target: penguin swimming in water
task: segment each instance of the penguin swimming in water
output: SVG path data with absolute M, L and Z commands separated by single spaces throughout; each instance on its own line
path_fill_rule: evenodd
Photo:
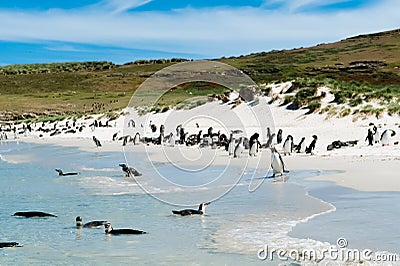
M 283 173 L 288 171 L 285 170 L 285 165 L 281 156 L 274 146 L 271 149 L 271 166 L 273 170 L 273 176 L 271 177 L 275 178 L 275 174 L 280 172 L 280 176 L 283 180 Z
M 17 242 L 0 242 L 0 248 L 13 247 L 21 247 L 21 245 Z
M 391 138 L 395 136 L 396 134 L 396 132 L 395 131 L 390 129 L 386 129 L 382 134 L 380 140 L 382 144 L 382 146 L 389 146 Z
M 242 152 L 243 152 L 244 148 L 243 143 L 243 137 L 240 137 L 239 141 L 234 150 L 234 158 L 236 158 L 240 157 Z
M 73 175 L 77 175 L 80 173 L 76 172 L 71 172 L 65 173 L 60 169 L 55 169 L 55 171 L 57 171 L 60 177 L 61 176 L 66 176 Z
M 295 149 L 297 153 L 304 153 L 306 150 L 305 137 L 302 137 L 301 141 L 300 142 L 296 147 Z
M 283 145 L 283 149 L 285 157 L 288 153 L 288 156 L 289 154 L 290 156 L 293 151 L 293 137 L 290 135 L 288 135 Z
M 130 167 L 123 163 L 119 164 L 119 166 L 123 169 L 121 170 L 125 173 L 125 177 L 141 176 L 142 174 L 132 167 Z
M 141 230 L 131 229 L 113 229 L 113 228 L 110 223 L 106 223 L 104 224 L 105 228 L 105 233 L 108 234 L 116 235 L 127 234 L 146 234 L 146 232 Z
M 93 228 L 102 226 L 106 224 L 108 222 L 106 221 L 93 221 L 83 224 L 83 222 L 82 217 L 78 216 L 77 218 L 76 216 L 76 225 L 79 229 L 80 227 L 89 228 Z
M 173 210 L 172 213 L 178 215 L 184 216 L 193 215 L 203 215 L 205 214 L 205 210 L 206 206 L 210 204 L 210 202 L 204 202 L 200 204 L 198 210 L 192 209 L 177 210 Z
M 14 216 L 18 216 L 27 218 L 38 217 L 57 217 L 57 216 L 52 214 L 38 211 L 26 211 L 24 212 L 17 212 L 12 215 Z

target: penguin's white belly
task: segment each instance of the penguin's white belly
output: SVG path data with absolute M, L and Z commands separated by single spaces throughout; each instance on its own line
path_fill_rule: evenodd
M 271 163 L 274 173 L 283 173 L 283 165 L 279 157 L 279 156 L 274 153 L 272 156 L 272 163 Z
M 174 136 L 171 136 L 169 142 L 170 146 L 172 146 L 172 148 L 175 144 L 175 140 Z
M 388 145 L 390 141 L 390 137 L 388 133 L 386 133 L 382 135 L 382 137 L 381 141 L 383 145 Z
M 379 132 L 377 131 L 374 135 L 374 141 L 379 142 L 380 138 Z
M 230 142 L 230 143 L 228 147 L 228 151 L 229 155 L 232 155 L 234 153 L 235 147 L 234 142 Z
M 283 148 L 285 153 L 289 153 L 290 155 L 291 151 L 291 147 L 292 145 L 291 141 L 285 141 Z
M 256 155 L 257 149 L 257 143 L 253 143 L 253 144 L 249 152 L 250 155 Z
M 234 154 L 235 157 L 240 157 L 242 152 L 244 149 L 245 148 L 241 145 L 239 147 L 238 145 L 235 149 Z

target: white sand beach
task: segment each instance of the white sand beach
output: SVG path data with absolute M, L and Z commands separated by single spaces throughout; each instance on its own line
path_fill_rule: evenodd
M 94 115 L 90 118 L 76 120 L 76 125 L 87 125 L 82 131 L 74 134 L 60 134 L 50 137 L 48 133 L 35 132 L 19 136 L 20 141 L 44 143 L 69 146 L 77 146 L 86 151 L 123 151 L 122 141 L 112 141 L 112 137 L 115 132 L 120 137 L 127 134 L 133 136 L 139 131 L 142 137 L 157 137 L 159 133 L 159 127 L 162 123 L 165 127 L 165 135 L 176 134 L 176 128 L 180 123 L 189 134 L 196 134 L 200 129 L 204 135 L 211 125 L 215 132 L 219 131 L 229 136 L 230 130 L 239 129 L 245 131 L 239 135 L 249 137 L 255 132 L 260 132 L 260 143 L 266 143 L 266 128 L 271 126 L 271 132 L 276 133 L 279 128 L 283 130 L 283 142 L 288 134 L 293 135 L 295 144 L 299 142 L 301 137 L 306 137 L 307 146 L 311 141 L 314 134 L 318 136 L 314 154 L 293 154 L 289 156 L 283 156 L 288 170 L 337 170 L 342 172 L 336 174 L 314 177 L 312 179 L 332 181 L 339 185 L 365 191 L 400 191 L 399 173 L 400 169 L 400 145 L 395 145 L 400 139 L 399 116 L 390 116 L 386 114 L 379 118 L 373 117 L 356 118 L 352 115 L 339 118 L 316 113 L 306 114 L 308 109 L 289 110 L 278 101 L 272 104 L 267 104 L 271 97 L 259 96 L 257 104 L 252 107 L 244 103 L 232 109 L 232 105 L 214 101 L 190 110 L 172 110 L 162 113 L 153 113 L 140 116 L 131 108 L 127 108 L 119 118 L 109 123 L 110 127 L 88 127 L 96 119 L 105 123 L 106 119 L 101 115 Z M 247 149 L 241 158 L 230 159 L 223 149 L 214 150 L 209 147 L 202 148 L 178 145 L 174 147 L 164 144 L 162 149 L 173 155 L 167 160 L 180 160 L 182 154 L 189 159 L 185 163 L 201 165 L 210 159 L 206 156 L 213 156 L 211 165 L 227 165 L 228 161 L 233 165 L 240 165 L 267 171 L 270 166 L 270 149 L 261 149 L 257 158 L 249 158 Z M 374 123 L 381 133 L 386 129 L 393 129 L 396 133 L 389 146 L 383 146 L 379 143 L 369 147 L 366 139 L 369 123 Z M 160 152 L 160 146 L 151 144 L 147 145 L 142 144 L 134 145 L 130 143 L 124 148 L 130 151 L 145 152 L 149 153 L 153 161 L 166 162 L 165 152 Z M 358 141 L 357 145 L 327 151 L 327 146 L 336 140 L 345 141 Z M 96 147 L 92 140 L 92 136 L 96 136 L 102 143 L 102 147 Z M 150 128 L 149 123 L 157 125 L 157 130 L 154 134 Z M 132 118 L 135 122 L 135 127 L 127 127 L 128 123 Z M 330 101 L 332 96 L 328 93 L 325 100 L 325 104 Z M 65 125 L 66 121 L 60 121 L 57 126 Z M 279 92 L 285 85 L 273 89 Z M 282 151 L 282 143 L 275 146 Z

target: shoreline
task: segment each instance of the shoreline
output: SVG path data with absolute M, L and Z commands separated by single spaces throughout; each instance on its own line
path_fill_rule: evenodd
M 370 155 L 338 153 L 334 154 L 328 154 L 324 153 L 315 155 L 305 155 L 297 154 L 289 156 L 282 156 L 289 170 L 299 171 L 313 169 L 323 171 L 338 171 L 337 173 L 333 173 L 307 178 L 304 180 L 327 181 L 334 182 L 336 185 L 350 188 L 361 191 L 393 191 L 400 192 L 400 183 L 398 179 L 398 174 L 400 171 L 400 157 L 395 155 L 396 149 L 388 147 L 387 154 L 370 154 Z M 43 139 L 28 137 L 17 141 L 31 143 L 56 145 L 60 146 L 73 147 L 90 152 L 119 152 L 124 153 L 124 150 L 120 143 L 108 142 L 104 142 L 103 147 L 98 148 L 92 145 L 92 140 L 84 137 L 71 139 Z M 262 149 L 257 158 L 241 158 L 233 160 L 224 155 L 224 151 L 217 150 L 212 166 L 224 166 L 228 164 L 235 166 L 245 167 L 260 171 L 268 172 L 269 166 L 261 165 L 269 155 L 269 151 Z M 134 147 L 134 151 L 128 147 L 129 152 L 133 152 L 148 153 L 150 157 L 154 162 L 163 163 L 167 162 L 162 152 L 159 152 L 161 148 L 152 144 L 148 146 L 142 144 Z M 196 149 L 192 147 L 179 146 L 180 151 L 185 150 L 185 153 L 197 157 L 194 154 Z M 163 149 L 170 151 L 178 149 L 178 145 L 174 147 L 163 147 Z M 206 148 L 202 151 L 212 153 L 213 151 Z M 22 158 L 22 162 L 30 161 L 26 158 Z M 2 156 L 7 160 L 7 154 Z M 16 163 L 20 162 L 16 159 Z

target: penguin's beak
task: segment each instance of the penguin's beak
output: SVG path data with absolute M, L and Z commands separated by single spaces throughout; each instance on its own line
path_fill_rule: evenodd
M 207 202 L 205 203 L 204 204 L 204 205 L 208 205 L 212 202 Z

